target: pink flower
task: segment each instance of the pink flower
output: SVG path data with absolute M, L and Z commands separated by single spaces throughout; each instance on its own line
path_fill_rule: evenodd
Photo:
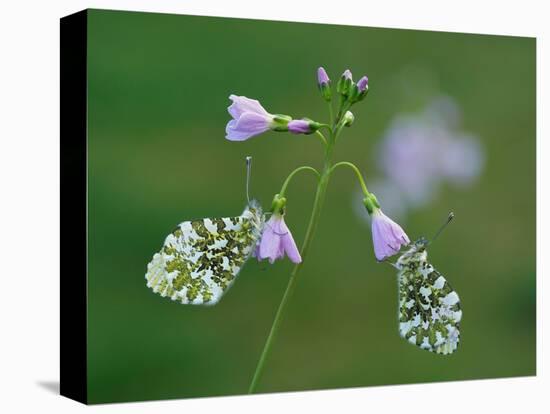
M 266 223 L 259 243 L 256 248 L 254 255 L 260 261 L 266 259 L 271 263 L 278 259 L 282 259 L 286 254 L 293 263 L 300 263 L 302 260 L 300 254 L 290 231 L 285 223 L 283 214 L 274 213 Z
M 274 116 L 266 111 L 258 101 L 242 96 L 230 95 L 230 99 L 234 102 L 228 108 L 228 112 L 234 118 L 228 122 L 226 129 L 226 139 L 233 141 L 243 141 L 255 136 L 263 133 L 275 127 Z
M 408 237 L 401 227 L 384 214 L 381 209 L 375 207 L 371 215 L 372 219 L 372 233 L 375 255 L 378 261 L 382 261 L 387 258 L 394 255 L 399 252 L 401 246 L 407 245 L 410 241 Z

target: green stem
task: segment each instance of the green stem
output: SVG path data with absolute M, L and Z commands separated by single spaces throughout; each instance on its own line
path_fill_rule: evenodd
M 333 126 L 334 124 L 334 119 L 333 106 L 331 101 L 328 102 L 329 112 L 330 125 Z
M 334 164 L 331 168 L 331 174 L 337 167 L 342 166 L 347 166 L 351 168 L 355 173 L 360 183 L 363 192 L 366 197 L 369 193 L 366 184 L 362 175 L 357 166 L 350 162 L 344 161 Z
M 319 138 L 326 148 L 327 144 L 327 141 L 324 135 L 318 130 L 314 132 Z
M 319 180 L 320 176 L 320 175 L 318 171 L 314 168 L 309 166 L 301 166 L 292 171 L 287 177 L 283 184 L 279 193 L 280 197 L 284 197 L 287 187 L 294 175 L 301 171 L 308 170 L 306 171 L 311 171 L 316 174 L 316 175 Z
M 254 393 L 263 372 L 266 360 L 283 318 L 286 307 L 293 293 L 298 275 L 304 264 L 313 236 L 318 224 L 325 195 L 331 171 L 331 156 L 333 139 L 331 139 L 327 147 L 323 171 L 318 182 L 316 193 L 308 226 L 303 244 L 300 252 L 302 261 L 295 266 L 291 274 L 284 294 L 276 314 L 267 339 L 263 349 L 252 380 L 248 392 L 250 394 Z M 289 181 L 293 173 L 286 179 Z M 287 189 L 284 184 L 283 189 Z

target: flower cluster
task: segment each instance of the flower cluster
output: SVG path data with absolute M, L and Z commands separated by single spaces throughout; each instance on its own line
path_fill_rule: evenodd
M 349 109 L 367 96 L 369 89 L 369 81 L 367 76 L 363 76 L 355 84 L 351 71 L 348 69 L 343 72 L 336 85 L 339 106 L 336 118 L 332 119 L 332 108 L 333 92 L 330 78 L 323 67 L 319 67 L 317 73 L 317 84 L 321 96 L 331 108 L 331 120 L 329 124 L 320 123 L 308 118 L 295 119 L 288 115 L 270 113 L 258 101 L 244 96 L 230 95 L 231 104 L 227 109 L 232 118 L 226 126 L 226 138 L 231 141 L 243 141 L 270 131 L 307 135 L 317 133 L 325 146 L 327 157 L 323 171 L 327 178 L 338 165 L 347 165 L 355 170 L 362 185 L 364 198 L 363 203 L 372 219 L 372 236 L 376 260 L 382 261 L 397 253 L 401 247 L 408 244 L 410 240 L 401 227 L 383 213 L 376 197 L 368 191 L 361 174 L 353 164 L 344 162 L 331 165 L 329 155 L 342 128 L 351 126 L 355 119 L 354 115 Z M 298 168 L 289 175 L 280 193 L 276 194 L 272 203 L 270 219 L 266 222 L 260 239 L 253 253 L 258 260 L 267 259 L 271 263 L 286 256 L 294 263 L 301 263 L 302 258 L 292 235 L 285 221 L 286 199 L 284 195 L 288 182 L 296 172 L 307 169 L 312 170 L 321 178 L 321 174 L 312 167 L 305 166 Z M 330 135 L 326 137 L 319 131 L 326 127 Z M 319 184 L 327 182 L 320 179 Z
M 354 83 L 351 71 L 347 68 L 342 75 L 337 85 L 337 90 L 341 95 L 346 100 L 351 104 L 358 102 L 364 99 L 368 92 L 368 77 L 364 76 L 356 83 Z

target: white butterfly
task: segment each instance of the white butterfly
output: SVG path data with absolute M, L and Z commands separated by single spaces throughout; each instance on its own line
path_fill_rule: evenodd
M 398 270 L 399 298 L 399 331 L 401 336 L 422 349 L 444 355 L 453 353 L 457 349 L 460 338 L 460 324 L 462 313 L 459 297 L 447 281 L 427 260 L 427 252 L 426 248 L 429 243 L 426 239 L 421 238 L 400 256 L 395 265 Z M 449 220 L 453 217 L 451 213 Z
M 246 261 L 251 255 L 259 239 L 264 223 L 264 217 L 261 207 L 257 201 L 251 200 L 240 216 L 224 218 L 209 218 L 183 222 L 166 238 L 162 249 L 154 255 L 152 261 L 148 264 L 146 276 L 147 286 L 160 295 L 184 304 L 216 304 L 233 283 Z

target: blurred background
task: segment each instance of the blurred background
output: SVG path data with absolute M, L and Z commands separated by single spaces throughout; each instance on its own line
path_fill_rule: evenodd
M 230 93 L 259 99 L 268 111 L 327 122 L 327 108 L 316 88 L 316 68 L 324 65 L 334 82 L 347 67 L 357 79 L 368 74 L 370 91 L 367 99 L 354 107 L 355 123 L 340 139 L 333 159 L 352 161 L 359 166 L 387 212 L 400 221 L 412 239 L 433 234 L 452 209 L 457 219 L 430 248 L 429 257 L 460 295 L 464 313 L 459 351 L 447 358 L 419 350 L 399 337 L 397 326 L 397 283 L 394 269 L 375 261 L 369 227 L 357 193 L 358 185 L 350 170 L 339 169 L 331 180 L 321 221 L 286 317 L 270 354 L 258 392 L 270 392 L 535 375 L 535 39 L 525 38 L 91 10 L 88 27 L 89 43 L 89 241 L 88 388 L 91 403 L 236 394 L 245 394 L 287 282 L 292 264 L 287 260 L 270 265 L 250 260 L 222 301 L 214 307 L 183 306 L 153 293 L 145 286 L 146 265 L 176 224 L 188 219 L 240 215 L 245 204 L 245 155 L 253 155 L 252 193 L 267 209 L 289 171 L 304 163 L 319 167 L 323 157 L 316 138 L 271 132 L 240 144 L 224 140 Z M 296 177 L 289 188 L 287 221 L 299 245 L 303 239 L 314 195 L 315 181 L 306 174 Z

